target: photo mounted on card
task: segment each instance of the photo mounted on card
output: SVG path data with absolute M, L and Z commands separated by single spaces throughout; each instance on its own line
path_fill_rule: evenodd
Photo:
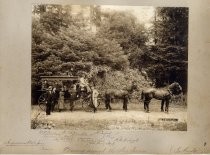
M 209 68 L 209 22 L 207 21 L 209 10 L 207 1 L 182 0 L 168 1 L 163 0 L 131 1 L 125 1 L 121 0 L 113 1 L 90 0 L 86 1 L 78 0 L 48 0 L 42 1 L 36 0 L 20 0 L 12 5 L 6 1 L 0 1 L 0 34 L 1 59 L 0 64 L 1 81 L 0 116 L 0 153 L 73 154 L 122 154 L 187 153 L 206 153 L 210 152 L 209 112 L 210 102 L 209 90 L 210 86 L 208 81 L 210 77 Z
M 98 130 L 111 130 L 115 129 L 132 130 L 142 130 L 140 129 L 159 130 L 187 131 L 187 88 L 188 58 L 188 23 L 189 9 L 186 7 L 164 7 L 142 6 L 98 5 L 76 5 L 32 4 L 32 50 L 31 56 L 32 61 L 31 65 L 32 77 L 31 85 L 32 89 L 31 124 L 31 129 L 64 129 L 71 130 L 75 129 Z

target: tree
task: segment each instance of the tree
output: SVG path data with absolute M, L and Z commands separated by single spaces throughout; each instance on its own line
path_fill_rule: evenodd
M 129 62 L 118 42 L 106 39 L 106 38 L 95 35 L 87 30 L 84 25 L 86 19 L 84 19 L 82 14 L 79 14 L 73 17 L 71 14 L 71 7 L 65 6 L 50 5 L 45 7 L 45 11 L 39 12 L 39 18 L 33 18 L 32 29 L 32 76 L 35 81 L 38 81 L 40 75 L 51 75 L 53 74 L 58 75 L 66 72 L 70 70 L 74 76 L 82 73 L 78 71 L 86 72 L 88 74 L 92 67 L 99 65 L 109 66 L 110 67 L 117 70 L 122 70 L 129 66 Z M 67 24 L 60 24 L 65 23 Z
M 106 38 L 110 40 L 114 40 L 118 43 L 119 43 L 125 53 L 131 48 L 135 47 L 135 46 L 139 47 L 144 46 L 148 38 L 147 39 L 147 35 L 146 30 L 144 26 L 139 24 L 137 21 L 136 17 L 132 14 L 128 12 L 112 12 L 108 13 L 103 13 L 104 15 L 101 25 L 98 32 L 97 33 L 98 36 Z
M 32 9 L 36 15 L 32 17 L 32 90 L 34 91 L 39 88 L 40 76 L 45 75 L 63 75 L 67 73 L 74 76 L 80 76 L 85 75 L 89 80 L 96 81 L 104 81 L 107 75 L 109 75 L 108 71 L 114 72 L 113 77 L 118 74 L 123 75 L 122 79 L 126 80 L 126 73 L 130 68 L 129 55 L 137 49 L 142 49 L 145 45 L 147 38 L 144 26 L 138 24 L 136 19 L 132 14 L 123 12 L 117 13 L 109 13 L 107 17 L 104 12 L 101 12 L 100 6 L 84 6 L 93 10 L 87 18 L 83 13 L 73 14 L 71 6 L 51 5 L 37 5 Z M 88 20 L 92 21 L 97 27 L 97 32 L 95 33 L 90 30 Z M 131 82 L 134 77 L 127 77 Z M 99 82 L 98 87 L 102 86 L 103 82 Z M 120 85 L 120 83 L 115 83 L 111 85 Z M 107 86 L 113 81 L 109 81 Z
M 183 87 L 185 93 L 187 89 L 187 79 L 188 43 L 188 8 L 157 8 L 156 11 L 155 19 L 153 27 L 151 31 L 153 35 L 153 39 L 156 45 L 151 45 L 144 49 L 144 51 L 140 50 L 136 51 L 137 56 L 133 55 L 131 58 L 133 62 L 132 65 L 136 67 L 142 68 L 146 68 L 150 78 L 156 81 L 156 86 L 161 87 L 175 81 L 179 82 Z
M 164 44 L 180 46 L 187 46 L 188 40 L 188 12 L 189 12 L 188 8 L 174 7 L 170 8 L 156 8 L 156 16 L 153 29 L 157 45 L 158 44 Z

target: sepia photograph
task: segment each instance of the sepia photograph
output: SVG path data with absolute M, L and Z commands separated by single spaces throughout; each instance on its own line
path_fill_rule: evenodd
M 189 7 L 164 7 L 142 6 L 98 5 L 66 5 L 44 4 L 33 4 L 31 12 L 31 31 L 31 115 L 31 129 L 39 129 L 54 130 L 58 129 L 73 130 L 151 130 L 178 131 L 187 131 L 187 110 L 188 104 L 187 100 L 188 92 L 188 23 Z
M 210 33 L 209 28 L 210 4 L 208 0 L 195 1 L 191 0 L 158 1 L 154 0 L 86 0 L 24 0 L 16 1 L 0 1 L 0 95 L 0 154 L 149 154 L 204 154 L 210 152 L 210 128 L 209 118 L 210 97 L 209 93 L 210 83 L 209 61 L 210 57 Z

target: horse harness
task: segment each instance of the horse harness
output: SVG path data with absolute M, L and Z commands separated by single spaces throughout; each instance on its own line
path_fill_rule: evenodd
M 173 95 L 170 89 L 167 89 L 168 93 L 169 91 L 169 96 L 171 97 Z M 168 96 L 167 94 L 166 96 Z

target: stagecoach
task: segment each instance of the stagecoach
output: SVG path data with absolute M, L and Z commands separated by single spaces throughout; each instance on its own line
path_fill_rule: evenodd
M 67 95 L 64 96 L 65 104 L 70 104 L 70 102 L 74 102 L 74 104 L 80 103 L 81 105 L 82 103 L 82 108 L 86 111 L 92 111 L 92 100 L 91 93 L 88 94 L 87 91 L 83 90 L 78 91 L 78 88 L 76 92 L 75 92 L 71 92 L 71 86 L 74 84 L 78 84 L 80 80 L 80 77 L 76 76 L 43 76 L 39 77 L 41 78 L 42 87 L 40 91 L 42 92 L 38 100 L 38 104 L 40 108 L 44 111 L 46 110 L 46 103 L 47 91 L 49 86 L 57 87 L 56 89 L 59 94 L 60 89 L 60 85 L 61 85 L 65 86 Z M 75 94 L 73 98 L 72 95 L 72 94 L 74 93 Z M 55 104 L 55 108 L 57 107 Z

